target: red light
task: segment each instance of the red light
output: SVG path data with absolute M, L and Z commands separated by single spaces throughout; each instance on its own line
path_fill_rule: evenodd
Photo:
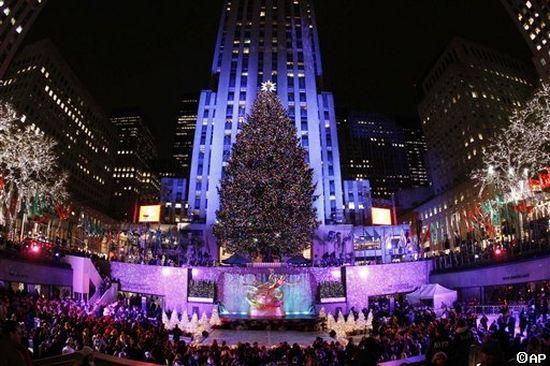
M 35 253 L 37 253 L 41 250 L 40 249 L 38 246 L 34 245 L 31 247 L 31 251 Z
M 502 251 L 500 250 L 502 249 L 498 248 L 495 250 L 495 254 L 498 255 L 500 255 Z

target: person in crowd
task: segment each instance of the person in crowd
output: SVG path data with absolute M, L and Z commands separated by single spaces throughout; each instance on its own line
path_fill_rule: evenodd
M 1 324 L 0 353 L 0 366 L 31 366 L 32 363 L 30 354 L 23 344 L 24 329 L 19 323 L 13 320 L 4 320 Z

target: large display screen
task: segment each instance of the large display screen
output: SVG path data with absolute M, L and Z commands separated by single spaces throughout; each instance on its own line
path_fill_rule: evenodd
M 161 206 L 159 205 L 143 205 L 145 206 L 141 206 L 140 205 L 138 222 L 142 223 L 151 222 L 159 222 L 160 218 L 160 212 Z
M 372 224 L 375 225 L 392 225 L 392 213 L 390 208 L 384 208 L 372 207 Z

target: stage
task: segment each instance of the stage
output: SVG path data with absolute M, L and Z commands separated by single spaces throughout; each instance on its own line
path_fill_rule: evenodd
M 279 318 L 257 317 L 251 317 L 247 315 L 235 315 L 223 315 L 220 317 L 222 324 L 220 328 L 224 330 L 246 330 L 259 331 L 263 330 L 276 331 L 316 332 L 321 330 L 323 321 L 314 314 L 299 314 L 289 315 Z
M 235 345 L 238 343 L 256 343 L 269 347 L 283 342 L 287 342 L 291 345 L 295 343 L 305 346 L 311 345 L 315 340 L 317 336 L 327 341 L 333 340 L 324 332 L 282 331 L 258 330 L 241 330 L 219 329 L 214 329 L 210 334 L 201 344 L 210 345 L 215 339 L 219 345 L 224 341 L 229 345 Z

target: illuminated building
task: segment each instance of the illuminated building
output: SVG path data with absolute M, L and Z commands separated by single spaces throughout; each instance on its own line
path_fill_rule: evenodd
M 3 79 L 13 58 L 17 51 L 20 44 L 46 2 L 46 0 L 6 0 L 0 2 L 0 80 Z
M 157 156 L 156 146 L 152 135 L 146 124 L 143 115 L 138 111 L 132 110 L 118 111 L 110 118 L 117 131 L 117 143 L 115 153 L 115 166 L 113 170 L 113 176 L 115 184 L 113 199 L 114 214 L 120 219 L 132 222 L 135 218 L 135 211 L 138 203 L 145 203 L 158 202 L 160 190 L 160 185 L 158 177 L 153 171 L 151 163 Z
M 550 3 L 546 0 L 502 0 L 502 2 L 523 35 L 533 54 L 533 62 L 541 78 L 546 81 L 550 81 Z
M 493 50 L 456 37 L 447 47 L 420 83 L 422 96 L 418 108 L 427 145 L 427 162 L 433 189 L 436 195 L 446 191 L 469 179 L 471 171 L 478 166 L 485 143 L 493 133 L 506 125 L 512 109 L 520 107 L 533 90 L 532 75 L 529 68 L 517 60 Z
M 193 148 L 188 199 L 190 213 L 196 222 L 205 222 L 208 228 L 214 223 L 219 205 L 218 187 L 233 144 L 245 117 L 250 111 L 261 83 L 270 80 L 276 83 L 277 93 L 296 127 L 301 144 L 308 152 L 307 159 L 313 170 L 313 179 L 316 184 L 315 195 L 319 197 L 314 203 L 319 221 L 323 223 L 334 223 L 342 220 L 342 189 L 340 171 L 340 162 L 335 120 L 333 96 L 322 88 L 322 75 L 321 57 L 313 9 L 310 1 L 297 1 L 281 0 L 269 2 L 233 0 L 224 2 L 215 48 L 211 72 L 213 89 L 201 91 Z
M 25 116 L 25 123 L 32 124 L 56 140 L 61 165 L 69 174 L 69 190 L 73 205 L 77 204 L 94 209 L 104 214 L 108 214 L 112 188 L 113 147 L 115 134 L 111 124 L 94 100 L 50 41 L 44 40 L 25 47 L 14 60 L 0 89 L 0 97 L 13 105 L 16 110 Z
M 177 172 L 187 177 L 189 174 L 189 170 L 191 162 L 191 157 L 193 149 L 193 143 L 197 118 L 198 101 L 197 96 L 192 95 L 188 95 L 181 100 L 177 117 L 174 135 L 173 151 L 172 156 L 176 160 L 178 167 Z

